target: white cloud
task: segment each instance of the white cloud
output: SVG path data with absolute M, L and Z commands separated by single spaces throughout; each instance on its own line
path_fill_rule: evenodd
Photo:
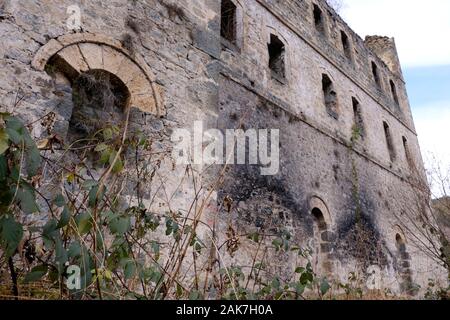
M 450 64 L 450 42 L 448 38 L 450 34 L 450 0 L 445 0 L 344 0 L 344 4 L 341 14 L 345 21 L 363 38 L 367 35 L 383 35 L 395 37 L 401 61 L 404 67 L 437 65 Z
M 445 166 L 450 166 L 450 160 L 450 101 L 442 101 L 444 102 L 435 103 L 425 106 L 423 106 L 414 110 L 414 117 L 422 153 L 424 157 L 425 165 L 428 167 L 432 166 L 433 157 Z

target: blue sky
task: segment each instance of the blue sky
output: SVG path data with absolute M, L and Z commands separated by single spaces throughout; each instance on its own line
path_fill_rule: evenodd
M 428 168 L 432 163 L 431 154 L 446 166 L 450 168 L 450 22 L 450 0 L 444 0 L 381 0 L 342 0 L 343 4 L 341 14 L 348 24 L 363 38 L 367 35 L 383 35 L 395 38 L 407 87 L 424 160 Z

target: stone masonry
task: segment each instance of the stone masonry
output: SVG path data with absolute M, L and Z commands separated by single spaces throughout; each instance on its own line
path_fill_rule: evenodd
M 415 179 L 424 179 L 424 168 L 394 39 L 377 36 L 361 39 L 323 0 L 226 0 L 230 13 L 225 18 L 222 0 L 50 0 L 46 1 L 0 0 L 0 68 L 0 106 L 29 122 L 39 119 L 51 111 L 55 113 L 54 131 L 61 137 L 67 137 L 72 122 L 74 79 L 93 70 L 102 70 L 126 87 L 128 103 L 132 106 L 132 127 L 140 128 L 155 140 L 155 147 L 164 150 L 171 147 L 170 134 L 177 128 L 192 129 L 197 120 L 207 129 L 280 129 L 280 171 L 274 176 L 261 176 L 258 166 L 236 165 L 227 167 L 221 185 L 216 185 L 203 218 L 204 224 L 217 227 L 217 237 L 223 240 L 228 237 L 230 221 L 239 235 L 261 230 L 276 232 L 283 228 L 289 231 L 296 246 L 312 248 L 314 271 L 345 281 L 351 272 L 358 272 L 365 280 L 375 265 L 380 270 L 381 288 L 400 294 L 410 292 L 414 283 L 426 288 L 429 278 L 445 281 L 445 272 L 438 264 L 412 245 L 411 236 L 395 217 L 408 210 L 417 198 L 411 185 Z M 157 171 L 165 185 L 164 195 L 156 185 L 146 185 L 145 198 L 153 211 L 187 211 L 195 195 L 194 182 L 179 181 L 186 168 L 173 166 L 170 153 L 165 154 Z M 250 265 L 256 245 L 240 238 L 241 250 L 235 254 L 223 252 L 223 260 L 242 265 Z M 287 275 L 295 269 L 296 257 L 270 252 L 273 271 Z M 222 166 L 218 165 L 204 170 L 194 167 L 199 183 L 206 185 L 215 181 L 222 173 Z M 75 4 L 81 9 L 81 30 L 67 30 L 68 7 Z M 38 123 L 32 131 L 36 139 L 46 138 L 46 129 Z M 18 93 L 25 98 L 11 111 Z M 223 25 L 223 18 L 231 22 L 231 27 Z

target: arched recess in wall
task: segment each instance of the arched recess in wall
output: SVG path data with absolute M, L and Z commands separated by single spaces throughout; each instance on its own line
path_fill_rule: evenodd
M 283 84 L 288 84 L 291 79 L 291 61 L 290 53 L 289 44 L 286 38 L 275 28 L 271 26 L 266 26 L 265 31 L 266 32 L 265 37 L 267 45 L 269 49 L 272 44 L 274 39 L 279 41 L 280 45 L 279 47 L 282 51 L 275 55 L 282 57 L 283 61 L 282 65 L 283 65 L 284 76 L 280 77 L 279 75 L 276 79 L 280 81 Z M 268 58 L 267 64 L 268 68 L 271 69 L 270 65 L 272 58 L 268 49 L 267 60 Z M 272 74 L 273 76 L 273 70 L 271 70 Z
M 310 209 L 317 208 L 322 212 L 325 224 L 326 224 L 327 228 L 331 228 L 332 224 L 332 218 L 331 216 L 328 208 L 324 201 L 319 197 L 317 196 L 312 196 L 310 200 Z
M 246 37 L 246 17 L 245 13 L 246 11 L 242 1 L 240 0 L 221 0 L 221 33 L 222 43 L 223 47 L 233 50 L 236 49 L 243 50 Z
M 407 249 L 407 239 L 401 227 L 397 225 L 394 229 L 395 239 L 394 238 L 396 250 L 397 263 L 398 275 L 400 279 L 400 288 L 401 292 L 413 295 L 414 293 L 410 260 L 410 256 Z
M 333 271 L 333 251 L 335 238 L 334 234 L 331 230 L 332 226 L 332 219 L 327 206 L 323 200 L 316 196 L 310 198 L 310 213 L 312 216 L 314 223 L 313 227 L 315 248 L 314 249 L 313 263 L 315 272 L 321 275 L 326 275 L 331 276 Z
M 118 86 L 125 86 L 129 95 L 127 105 L 138 109 L 143 112 L 161 116 L 165 115 L 162 88 L 156 84 L 154 75 L 144 60 L 136 54 L 132 54 L 122 46 L 121 42 L 99 34 L 83 33 L 64 35 L 56 39 L 52 39 L 37 52 L 32 62 L 32 67 L 39 71 L 44 71 L 49 63 L 54 63 L 71 82 L 83 74 L 101 72 L 110 76 L 116 80 Z

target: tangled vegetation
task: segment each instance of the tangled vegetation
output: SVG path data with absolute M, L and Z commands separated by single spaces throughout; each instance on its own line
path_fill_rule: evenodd
M 1 270 L 9 269 L 10 281 L 6 281 L 4 275 L 1 293 L 3 297 L 70 299 L 189 299 L 214 298 L 241 299 L 284 299 L 303 298 L 306 290 L 312 290 L 322 297 L 331 289 L 327 280 L 316 277 L 310 263 L 295 270 L 296 280 L 286 282 L 276 276 L 268 280 L 263 274 L 265 269 L 264 260 L 256 262 L 256 257 L 249 273 L 238 266 L 221 266 L 217 273 L 219 278 L 208 281 L 209 275 L 213 274 L 213 262 L 195 270 L 192 282 L 179 275 L 189 249 L 195 263 L 201 255 L 210 256 L 205 244 L 197 235 L 197 228 L 200 222 L 198 215 L 192 219 L 177 212 L 168 212 L 163 215 L 149 212 L 143 204 L 140 186 L 136 190 L 137 206 L 124 206 L 117 188 L 120 175 L 125 175 L 124 170 L 128 155 L 151 150 L 151 144 L 139 133 L 129 137 L 118 127 L 108 126 L 96 132 L 80 147 L 80 140 L 70 146 L 59 146 L 67 153 L 73 145 L 79 163 L 69 167 L 41 154 L 45 150 L 53 150 L 56 144 L 64 144 L 53 136 L 37 143 L 32 138 L 26 125 L 18 118 L 2 112 L 0 135 L 0 235 L 2 251 Z M 61 192 L 50 196 L 44 191 L 43 167 L 52 168 L 61 183 Z M 307 252 L 290 246 L 290 234 L 280 233 L 279 237 L 272 238 L 272 245 L 275 251 L 295 251 L 307 258 Z M 69 290 L 66 285 L 69 275 L 68 266 L 80 266 L 81 275 L 81 289 Z M 260 244 L 266 240 L 259 234 L 248 235 L 248 240 Z M 214 296 L 211 292 L 211 286 L 218 290 Z M 142 182 L 145 174 L 155 174 L 140 172 Z M 202 276 L 204 284 L 200 285 Z
M 393 298 L 389 292 L 367 292 L 362 289 L 364 285 L 356 273 L 349 275 L 347 283 L 338 283 L 316 274 L 310 261 L 311 251 L 296 247 L 289 232 L 280 228 L 276 233 L 269 235 L 261 231 L 240 236 L 230 223 L 225 243 L 217 243 L 212 229 L 208 239 L 198 236 L 200 227 L 205 227 L 201 218 L 206 201 L 192 203 L 192 212 L 187 213 L 168 211 L 163 214 L 150 211 L 144 200 L 144 186 L 152 182 L 161 163 L 158 158 L 150 166 L 144 156 L 152 152 L 152 143 L 142 132 L 128 133 L 129 109 L 123 128 L 108 124 L 82 140 L 67 145 L 54 134 L 36 143 L 30 134 L 31 124 L 26 125 L 18 118 L 8 113 L 0 113 L 0 270 L 6 271 L 1 275 L 0 297 L 14 299 L 265 299 L 384 299 Z M 288 277 L 275 274 L 268 268 L 267 249 L 279 254 L 298 255 L 299 265 Z M 220 256 L 223 248 L 232 255 L 239 250 L 242 241 L 250 242 L 257 248 L 251 266 L 227 265 Z M 129 173 L 126 168 L 133 164 L 138 180 L 133 190 L 133 197 L 137 201 L 125 201 L 122 192 Z M 78 266 L 80 270 L 80 287 L 72 289 L 67 286 L 71 275 L 70 266 Z M 222 202 L 226 211 L 232 211 L 232 199 L 227 198 Z M 435 298 L 437 293 L 430 288 L 428 297 Z M 48 188 L 49 180 L 60 189 Z M 48 154 L 54 152 L 61 156 L 56 158 Z

